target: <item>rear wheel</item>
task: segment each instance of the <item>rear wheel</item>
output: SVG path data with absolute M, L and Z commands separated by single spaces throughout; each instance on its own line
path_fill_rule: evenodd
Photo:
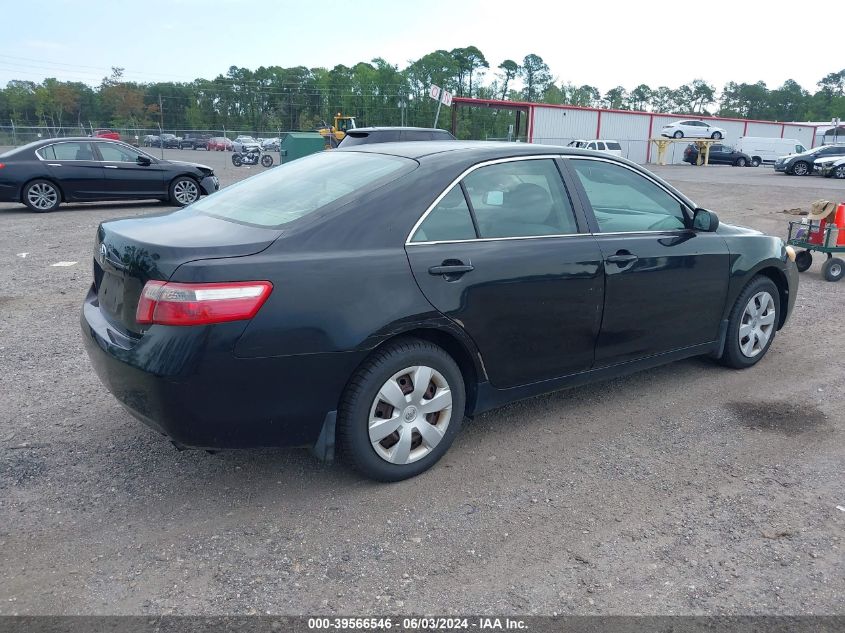
M 200 198 L 200 189 L 198 184 L 194 179 L 187 176 L 182 176 L 175 179 L 171 184 L 169 190 L 169 199 L 172 204 L 178 206 L 185 206 L 194 202 Z
M 724 352 L 721 360 L 725 365 L 735 368 L 747 368 L 759 362 L 767 352 L 774 339 L 779 321 L 780 307 L 780 296 L 777 287 L 772 280 L 764 276 L 756 276 L 749 283 L 737 299 L 730 315 Z
M 239 167 L 242 165 L 242 158 L 240 154 L 238 153 L 234 153 L 231 158 L 232 162 L 234 166 Z
M 822 269 L 822 273 L 825 280 L 833 282 L 838 281 L 843 278 L 843 272 L 845 272 L 845 261 L 838 258 L 831 258 L 824 262 Z
M 273 158 L 272 156 L 268 154 L 264 154 L 261 159 L 261 164 L 266 168 L 272 167 L 273 163 Z
M 23 192 L 22 201 L 31 211 L 40 213 L 53 211 L 58 207 L 61 201 L 61 195 L 57 186 L 53 183 L 47 180 L 38 179 L 27 184 Z
M 722 133 L 717 131 L 712 133 L 711 138 L 717 140 L 722 139 Z
M 812 264 L 813 259 L 812 254 L 809 250 L 804 250 L 797 253 L 795 261 L 797 268 L 799 272 L 804 272 L 810 268 Z
M 754 167 L 758 167 L 760 166 L 762 162 L 760 158 L 758 157 L 753 157 L 751 161 L 751 165 Z
M 740 157 L 736 162 L 735 165 L 740 167 L 744 167 L 747 165 L 747 161 L 744 157 Z
M 803 176 L 808 174 L 810 169 L 808 163 L 804 161 L 797 161 L 793 166 L 791 171 L 794 175 Z
M 367 477 L 382 481 L 398 481 L 420 474 L 436 463 L 448 449 L 461 427 L 464 414 L 465 398 L 463 377 L 456 363 L 443 349 L 426 341 L 410 339 L 389 344 L 378 351 L 357 370 L 344 392 L 338 411 L 338 445 L 344 458 Z
M 673 135 L 674 138 L 678 139 L 683 138 L 684 134 L 682 131 L 678 130 Z

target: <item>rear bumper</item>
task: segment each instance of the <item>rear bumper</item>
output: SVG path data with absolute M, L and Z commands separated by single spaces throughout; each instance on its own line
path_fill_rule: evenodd
M 792 313 L 796 303 L 799 283 L 799 273 L 797 267 L 793 262 L 787 261 L 784 270 L 787 281 L 788 291 L 788 302 L 786 312 L 781 327 L 787 322 Z
M 21 195 L 20 188 L 17 184 L 0 182 L 0 202 L 21 202 Z
M 246 324 L 242 322 L 195 328 L 155 326 L 139 338 L 130 338 L 109 323 L 100 310 L 93 287 L 83 305 L 81 323 L 85 347 L 99 378 L 120 403 L 136 418 L 182 445 L 195 448 L 236 448 L 316 445 L 327 415 L 336 409 L 347 380 L 363 357 L 362 353 L 338 353 L 243 359 L 234 357 L 232 351 Z

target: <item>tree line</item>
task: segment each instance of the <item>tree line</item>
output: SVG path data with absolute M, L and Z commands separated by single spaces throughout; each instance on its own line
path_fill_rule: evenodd
M 181 82 L 142 83 L 125 80 L 123 68 L 116 68 L 96 86 L 49 77 L 41 82 L 12 80 L 0 92 L 0 124 L 45 126 L 57 130 L 69 127 L 161 128 L 165 130 L 308 130 L 330 121 L 335 113 L 355 116 L 359 125 L 433 125 L 436 102 L 429 98 L 430 86 L 436 84 L 458 96 L 697 115 L 709 115 L 787 121 L 845 119 L 845 69 L 821 77 L 812 93 L 790 78 L 777 88 L 770 88 L 762 81 L 753 84 L 729 82 L 718 93 L 716 87 L 699 78 L 679 87 L 638 85 L 630 89 L 619 85 L 602 94 L 594 85 L 577 85 L 557 79 L 541 56 L 529 53 L 519 62 L 507 58 L 493 68 L 478 47 L 470 46 L 448 50 L 435 50 L 401 68 L 379 58 L 349 66 L 340 64 L 332 68 L 263 66 L 254 70 L 234 66 L 216 78 Z M 474 138 L 503 137 L 513 119 L 511 113 L 489 109 L 474 109 L 460 112 L 459 136 Z M 447 111 L 441 114 L 440 127 L 446 126 Z

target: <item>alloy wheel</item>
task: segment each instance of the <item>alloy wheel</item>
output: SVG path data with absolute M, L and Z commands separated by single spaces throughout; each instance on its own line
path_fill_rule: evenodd
M 809 170 L 807 165 L 804 161 L 799 161 L 793 166 L 792 170 L 795 175 L 803 176 L 807 174 Z
M 752 359 L 764 351 L 774 331 L 776 314 L 775 303 L 773 298 L 768 292 L 764 291 L 754 294 L 747 304 L 743 312 L 738 332 L 739 346 L 744 356 Z
M 46 183 L 39 182 L 31 186 L 27 192 L 27 199 L 32 206 L 40 210 L 48 210 L 53 208 L 58 202 L 58 191 L 52 186 Z
M 428 455 L 443 439 L 452 417 L 452 394 L 448 383 L 440 372 L 428 366 L 421 365 L 406 368 L 396 373 L 382 385 L 370 408 L 368 431 L 371 444 L 376 453 L 387 462 L 400 465 L 412 463 Z
M 176 199 L 180 204 L 185 205 L 191 204 L 197 200 L 199 196 L 199 191 L 197 185 L 192 180 L 184 179 L 176 183 L 174 187 L 174 195 Z
M 834 177 L 838 179 L 845 179 L 845 165 L 839 165 L 834 171 Z

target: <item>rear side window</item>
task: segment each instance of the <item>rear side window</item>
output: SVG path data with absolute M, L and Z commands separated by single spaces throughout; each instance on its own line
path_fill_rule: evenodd
M 417 163 L 409 159 L 392 156 L 354 152 L 321 152 L 314 155 L 292 161 L 230 186 L 193 204 L 192 209 L 218 218 L 264 227 L 281 227 L 328 205 L 352 199 L 355 195 L 387 183 L 414 169 Z
M 621 145 L 617 142 L 608 142 L 606 147 L 610 150 L 622 150 Z
M 90 142 L 65 142 L 47 146 L 37 151 L 38 156 L 46 160 L 95 160 L 93 149 Z
M 536 159 L 505 162 L 482 167 L 470 173 L 464 180 L 469 195 L 481 238 L 524 237 L 578 233 L 577 226 L 571 204 L 554 161 L 550 159 Z
M 477 237 L 469 208 L 460 185 L 456 185 L 449 192 L 431 211 L 412 237 L 411 242 L 446 241 L 474 239 Z

